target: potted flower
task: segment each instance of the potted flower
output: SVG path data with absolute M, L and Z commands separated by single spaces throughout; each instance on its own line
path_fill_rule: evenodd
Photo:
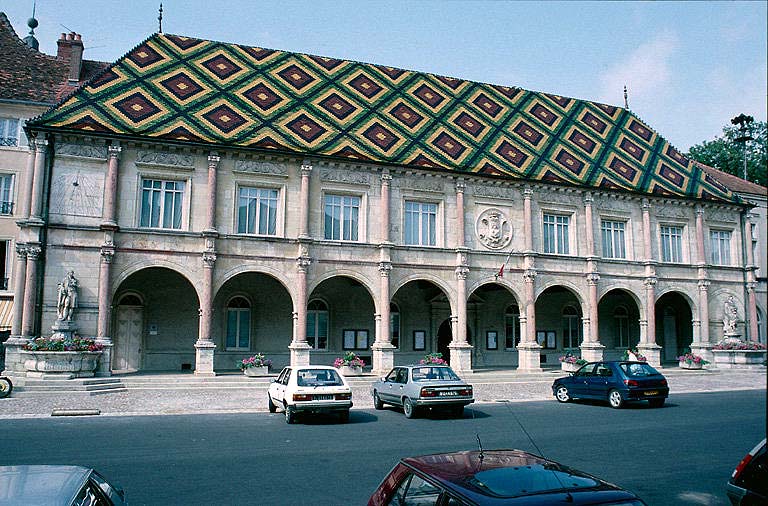
M 364 360 L 351 351 L 347 351 L 343 357 L 337 357 L 334 362 L 334 367 L 338 368 L 344 376 L 361 375 L 363 371 L 362 370 L 365 365 Z
M 646 362 L 647 358 L 640 353 L 636 348 L 629 348 L 623 352 L 622 360 L 627 361 L 633 361 Z
M 428 354 L 422 359 L 418 363 L 423 364 L 447 365 L 449 363 L 442 358 L 442 353 L 434 352 Z
M 70 379 L 80 377 L 93 377 L 103 350 L 103 346 L 92 338 L 84 338 L 75 335 L 64 337 L 41 337 L 34 339 L 23 346 L 21 351 L 22 359 L 28 377 L 41 378 L 57 378 Z
M 561 364 L 561 369 L 566 372 L 574 372 L 587 363 L 585 359 L 576 356 L 571 352 L 566 352 L 566 354 L 558 358 Z
M 682 355 L 678 357 L 679 367 L 683 369 L 702 369 L 703 366 L 710 363 L 702 357 L 693 353 L 689 349 L 689 351 Z
M 268 375 L 272 361 L 266 358 L 263 353 L 258 353 L 250 357 L 240 360 L 237 364 L 246 376 L 252 377 Z
M 725 368 L 742 368 L 746 369 L 759 367 L 765 363 L 766 357 L 766 346 L 761 343 L 753 341 L 743 341 L 733 338 L 726 338 L 712 347 L 712 351 L 715 358 L 715 366 Z

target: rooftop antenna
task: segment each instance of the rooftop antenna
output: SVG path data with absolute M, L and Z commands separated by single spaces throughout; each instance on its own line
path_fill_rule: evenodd
M 159 33 L 163 33 L 162 26 L 163 9 L 163 5 L 161 1 L 159 8 L 158 22 L 159 24 Z
M 624 95 L 624 105 L 625 109 L 629 109 L 628 102 L 628 98 L 627 87 L 628 86 L 624 85 L 624 91 L 623 89 Z
M 33 3 L 33 10 L 32 17 L 28 19 L 27 24 L 30 29 L 28 36 L 24 38 L 24 43 L 29 47 L 38 51 L 39 47 L 39 43 L 35 37 L 34 30 L 39 24 L 35 17 L 36 7 L 36 0 Z

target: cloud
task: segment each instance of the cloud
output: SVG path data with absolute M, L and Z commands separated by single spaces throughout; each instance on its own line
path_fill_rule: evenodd
M 612 104 L 623 104 L 623 86 L 628 86 L 630 99 L 641 101 L 659 93 L 672 79 L 672 68 L 671 61 L 679 46 L 678 36 L 671 32 L 666 32 L 658 35 L 654 38 L 642 44 L 611 67 L 606 70 L 599 75 L 600 89 L 597 100 Z

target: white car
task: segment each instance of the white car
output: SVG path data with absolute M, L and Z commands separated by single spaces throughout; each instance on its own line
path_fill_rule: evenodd
M 338 413 L 342 422 L 347 422 L 349 418 L 349 411 L 352 406 L 352 392 L 343 375 L 334 367 L 318 365 L 290 366 L 283 369 L 277 378 L 270 384 L 268 392 L 268 404 L 269 410 L 272 414 L 279 408 L 284 411 L 286 422 L 290 424 L 294 423 L 298 413 Z

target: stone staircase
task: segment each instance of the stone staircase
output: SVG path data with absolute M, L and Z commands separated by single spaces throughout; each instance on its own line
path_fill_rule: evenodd
M 26 394 L 34 394 L 38 393 L 47 394 L 58 392 L 81 392 L 88 395 L 95 395 L 126 391 L 127 389 L 125 385 L 120 378 L 108 377 L 103 378 L 50 379 L 36 379 L 32 378 L 14 379 L 14 392 L 23 392 Z

